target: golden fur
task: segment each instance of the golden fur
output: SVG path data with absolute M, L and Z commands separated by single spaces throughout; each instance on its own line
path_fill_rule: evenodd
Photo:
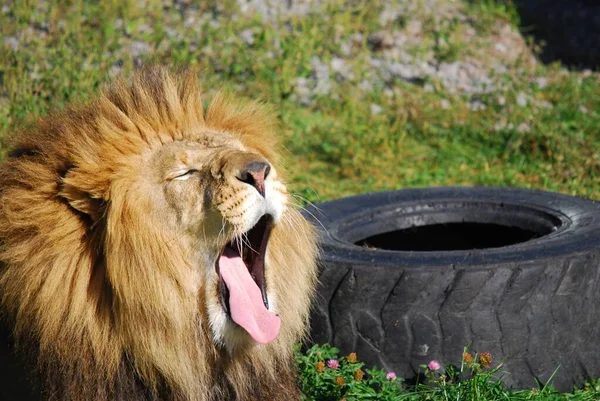
M 12 151 L 0 168 L 0 290 L 2 315 L 13 333 L 21 356 L 30 358 L 43 400 L 299 400 L 292 358 L 292 345 L 303 336 L 315 280 L 315 245 L 312 228 L 289 204 L 289 195 L 277 177 L 279 165 L 274 119 L 254 102 L 245 105 L 218 94 L 205 110 L 201 101 L 201 90 L 193 73 L 172 74 L 157 68 L 136 73 L 130 81 L 119 81 L 105 88 L 91 104 L 75 106 L 39 121 L 15 137 Z M 235 219 L 247 212 L 239 206 L 248 202 L 248 185 L 230 179 L 231 171 L 248 155 L 265 158 L 274 166 L 267 189 L 281 214 L 270 237 L 265 271 L 269 295 L 281 319 L 281 331 L 273 343 L 255 345 L 240 328 L 224 320 L 215 297 L 214 260 L 220 246 L 248 228 Z M 169 177 L 180 163 L 188 163 L 188 157 L 198 163 L 199 190 Z

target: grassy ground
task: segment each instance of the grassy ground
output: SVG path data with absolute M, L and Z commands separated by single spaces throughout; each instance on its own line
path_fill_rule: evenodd
M 493 1 L 425 0 L 377 2 L 357 1 L 330 1 L 292 11 L 274 15 L 269 8 L 251 7 L 235 1 L 87 1 L 4 1 L 0 13 L 0 137 L 5 138 L 29 118 L 42 115 L 71 101 L 86 99 L 109 77 L 125 74 L 141 63 L 192 66 L 203 72 L 208 97 L 221 86 L 246 98 L 261 99 L 273 105 L 280 118 L 292 191 L 314 202 L 351 194 L 416 186 L 455 185 L 494 185 L 539 188 L 600 199 L 600 77 L 592 72 L 568 72 L 559 65 L 540 65 L 517 30 L 518 16 L 511 7 Z M 451 399 L 534 399 L 539 393 L 499 393 L 498 397 L 458 396 Z M 542 399 L 593 399 L 598 393 L 585 392 L 567 396 L 553 393 Z
M 193 65 L 204 71 L 208 89 L 223 86 L 245 97 L 262 99 L 274 105 L 281 118 L 293 190 L 314 201 L 363 192 L 415 186 L 452 185 L 497 185 L 541 188 L 600 199 L 599 78 L 596 74 L 567 72 L 557 65 L 547 66 L 533 63 L 527 49 L 511 29 L 518 20 L 511 8 L 488 1 L 469 2 L 447 1 L 443 14 L 428 14 L 426 6 L 414 6 L 394 18 L 384 19 L 386 7 L 372 3 L 365 8 L 362 1 L 326 3 L 317 14 L 261 17 L 255 12 L 240 12 L 235 2 L 202 1 L 194 6 L 174 5 L 164 8 L 159 1 L 93 2 L 48 0 L 5 3 L 0 14 L 3 56 L 0 60 L 0 135 L 6 136 L 29 115 L 39 115 L 75 99 L 85 98 L 112 75 L 125 73 L 141 62 L 158 62 L 170 65 Z M 436 65 L 458 62 L 481 69 L 482 79 L 491 81 L 492 90 L 457 89 L 446 82 L 455 78 L 417 73 L 413 78 L 374 66 L 373 60 L 394 63 L 408 56 Z M 326 85 L 313 88 L 319 64 L 329 70 Z M 335 71 L 333 60 L 342 60 L 345 70 Z M 378 50 L 375 35 L 383 32 L 382 44 Z M 397 40 L 386 50 L 386 35 Z M 408 37 L 399 50 L 396 42 Z M 508 36 L 513 42 L 501 42 Z

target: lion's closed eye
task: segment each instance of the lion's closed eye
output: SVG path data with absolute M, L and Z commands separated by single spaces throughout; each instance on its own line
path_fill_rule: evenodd
M 194 169 L 182 169 L 184 170 L 179 170 L 173 173 L 169 179 L 173 180 L 182 181 L 188 180 L 189 178 L 193 176 L 193 174 L 198 172 L 198 170 Z

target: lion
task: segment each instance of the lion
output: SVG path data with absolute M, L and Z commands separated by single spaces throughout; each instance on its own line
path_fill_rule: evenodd
M 219 92 L 205 108 L 197 75 L 191 72 L 173 72 L 157 67 L 140 70 L 127 80 L 121 79 L 103 88 L 95 99 L 40 119 L 15 136 L 9 153 L 0 166 L 0 315 L 4 331 L 0 395 L 11 400 L 270 400 L 300 400 L 293 358 L 293 345 L 304 336 L 316 281 L 316 243 L 314 230 L 295 207 L 285 186 L 277 142 L 275 116 L 258 102 L 241 102 Z

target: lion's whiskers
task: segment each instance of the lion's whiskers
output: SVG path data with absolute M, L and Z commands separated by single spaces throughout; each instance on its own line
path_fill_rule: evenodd
M 317 216 L 301 204 L 295 202 L 296 199 L 291 199 L 295 201 L 294 202 L 294 204 L 305 212 L 309 214 L 325 231 L 327 231 L 326 227 L 323 225 Z M 313 203 L 311 202 L 307 199 L 299 195 L 294 194 L 290 193 L 290 195 L 294 198 L 295 198 L 299 199 L 307 203 L 314 208 L 317 212 L 321 212 L 321 209 Z
M 296 240 L 300 241 L 301 239 L 300 235 L 299 234 L 302 230 L 302 228 L 301 223 L 296 219 L 299 218 L 295 215 L 288 214 L 284 214 L 283 218 L 284 218 L 291 227 L 292 225 L 294 235 Z
M 221 244 L 223 240 L 221 238 L 222 236 L 225 237 L 226 221 L 224 217 L 225 216 L 221 216 L 221 228 L 217 236 L 217 244 Z

